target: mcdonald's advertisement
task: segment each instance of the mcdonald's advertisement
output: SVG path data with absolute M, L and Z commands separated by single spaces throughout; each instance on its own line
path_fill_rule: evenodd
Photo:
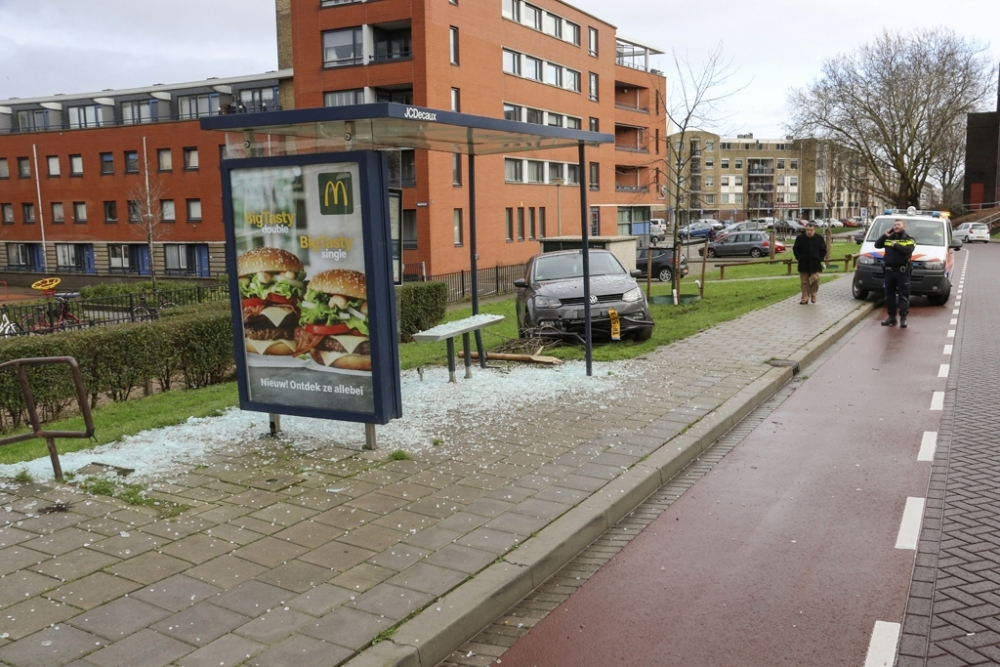
M 388 190 L 371 181 L 372 173 L 383 174 L 364 160 L 298 164 L 269 164 L 266 158 L 253 161 L 267 165 L 228 169 L 228 218 L 233 271 L 230 278 L 234 308 L 234 328 L 241 393 L 250 409 L 382 423 L 401 411 L 397 408 L 386 411 L 385 388 L 376 387 L 376 372 L 389 366 L 393 372 L 377 376 L 398 379 L 398 355 L 384 344 L 395 331 L 395 311 L 383 296 L 390 295 L 393 279 L 384 238 L 388 229 L 387 206 L 380 205 Z M 373 289 L 373 283 L 390 285 L 390 291 Z

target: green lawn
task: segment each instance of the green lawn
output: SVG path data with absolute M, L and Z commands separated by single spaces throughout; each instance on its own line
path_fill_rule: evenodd
M 744 267 L 730 266 L 725 268 L 725 280 L 765 277 L 788 276 L 788 268 L 784 263 L 778 264 L 758 264 Z M 844 273 L 844 255 L 857 253 L 861 247 L 853 242 L 834 241 L 831 247 L 831 266 L 827 269 L 827 273 Z M 744 258 L 717 258 L 708 260 L 705 275 L 706 281 L 715 281 L 720 280 L 720 270 L 713 268 L 713 263 L 728 263 L 740 261 Z M 702 258 L 693 256 L 689 261 L 689 275 L 684 278 L 688 282 L 701 278 Z M 795 239 L 790 239 L 785 245 L 789 248 L 785 253 L 777 254 L 774 259 L 779 260 L 794 259 L 790 248 Z M 792 276 L 796 276 L 796 267 L 793 263 L 792 270 Z M 766 258 L 759 260 L 751 260 L 746 257 L 746 261 L 761 261 Z M 853 268 L 847 270 L 852 273 Z

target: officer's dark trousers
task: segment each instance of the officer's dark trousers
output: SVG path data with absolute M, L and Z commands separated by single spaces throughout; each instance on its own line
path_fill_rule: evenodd
M 896 317 L 897 309 L 900 316 L 904 317 L 908 316 L 910 289 L 910 272 L 901 271 L 897 268 L 893 269 L 886 267 L 885 274 L 885 286 L 886 306 L 889 317 Z

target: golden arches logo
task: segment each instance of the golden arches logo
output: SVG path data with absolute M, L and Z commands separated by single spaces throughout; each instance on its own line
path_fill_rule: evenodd
M 353 193 L 351 173 L 339 172 L 337 173 L 322 173 L 318 175 L 318 182 L 320 193 L 320 212 L 324 215 L 343 215 L 353 213 L 354 207 L 351 198 Z

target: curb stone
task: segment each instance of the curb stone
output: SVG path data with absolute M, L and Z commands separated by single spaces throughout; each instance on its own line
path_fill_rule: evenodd
M 682 433 L 671 438 L 645 458 L 545 527 L 535 536 L 471 579 L 426 608 L 416 617 L 402 625 L 390 640 L 370 647 L 348 662 L 345 667 L 434 667 L 535 589 L 685 467 L 794 376 L 795 367 L 776 367 L 767 372 Z M 789 358 L 801 366 L 809 364 L 876 309 L 874 302 L 867 302 L 806 344 Z

